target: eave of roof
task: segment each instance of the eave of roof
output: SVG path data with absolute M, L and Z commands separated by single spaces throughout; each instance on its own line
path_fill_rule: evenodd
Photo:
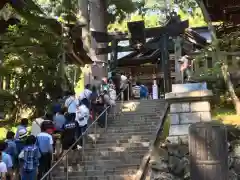
M 216 22 L 218 21 L 231 22 L 235 24 L 239 24 L 240 22 L 240 1 L 238 0 L 231 0 L 223 1 L 219 2 L 219 0 L 203 0 L 203 2 L 210 16 L 211 20 Z

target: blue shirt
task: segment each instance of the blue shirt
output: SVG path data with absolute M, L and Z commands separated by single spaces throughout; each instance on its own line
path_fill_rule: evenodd
M 7 168 L 12 168 L 13 166 L 13 164 L 12 159 L 10 155 L 4 152 L 2 152 L 2 161 L 6 164 Z
M 56 130 L 61 131 L 62 131 L 63 125 L 64 125 L 66 121 L 65 116 L 61 114 L 56 114 L 58 115 L 55 115 L 53 119 Z
M 27 132 L 27 127 L 23 126 L 24 125 L 19 125 L 17 128 L 16 134 L 15 137 L 17 139 L 19 139 L 19 132 L 21 129 L 25 129 Z
M 142 85 L 141 84 L 140 93 L 140 97 L 142 98 L 146 98 L 148 94 L 148 90 L 146 86 Z
M 24 155 L 22 161 L 23 159 L 23 169 L 29 171 L 36 170 L 39 165 L 39 159 L 41 155 L 40 154 L 38 147 L 35 145 L 31 145 L 33 146 L 28 146 L 24 147 L 23 151 Z
M 65 103 L 65 107 L 69 108 L 68 109 L 68 113 L 76 113 L 78 105 L 79 105 L 78 99 L 74 98 L 76 97 L 71 96 L 67 99 L 66 99 Z
M 39 148 L 40 153 L 52 153 L 53 151 L 53 140 L 51 135 L 45 132 L 42 132 L 38 134 L 37 137 L 37 143 L 36 143 Z
M 63 106 L 59 103 L 55 103 L 53 106 L 53 112 L 56 113 L 60 112 L 62 107 Z
M 6 140 L 5 142 L 7 143 L 7 147 L 5 151 L 5 152 L 11 156 L 13 160 L 17 155 L 18 153 L 17 154 L 17 149 L 16 144 L 14 140 Z

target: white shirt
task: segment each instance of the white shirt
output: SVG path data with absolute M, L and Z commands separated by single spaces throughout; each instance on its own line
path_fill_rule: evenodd
M 124 75 L 121 75 L 121 81 L 126 81 L 127 79 L 128 78 Z
M 90 113 L 88 108 L 84 105 L 82 103 L 82 106 L 81 104 L 79 108 L 78 106 L 78 109 L 76 113 L 76 119 L 74 119 L 78 122 L 79 126 L 83 126 L 87 125 L 89 117 L 90 117 Z
M 110 105 L 111 106 L 115 106 L 116 104 L 115 100 L 111 99 L 109 95 L 108 94 L 104 94 L 103 99 L 104 97 L 104 101 L 107 106 Z
M 115 89 L 111 89 L 110 87 L 109 92 L 110 99 L 115 101 L 117 96 L 116 91 Z
M 69 108 L 68 109 L 68 113 L 76 113 L 78 105 L 79 105 L 78 101 L 74 96 L 70 96 L 70 97 L 66 99 L 65 103 L 65 107 Z
M 0 162 L 0 173 L 7 173 L 7 167 L 5 163 L 4 162 Z M 0 177 L 1 177 L 1 176 L 0 175 Z
M 85 98 L 89 100 L 90 97 L 92 93 L 92 91 L 88 89 L 84 89 L 84 90 L 81 94 L 80 92 L 79 99 L 80 100 L 81 100 Z
M 158 99 L 158 87 L 155 83 L 152 87 L 152 98 L 154 99 Z
M 36 120 L 32 122 L 31 135 L 37 136 L 41 131 L 41 125 L 44 120 L 43 118 L 36 118 Z

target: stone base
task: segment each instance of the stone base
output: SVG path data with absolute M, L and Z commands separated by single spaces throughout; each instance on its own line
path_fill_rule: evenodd
M 188 129 L 191 124 L 199 122 L 207 122 L 211 121 L 210 104 L 208 100 L 212 95 L 212 91 L 206 90 L 193 90 L 195 91 L 186 92 L 182 92 L 170 93 L 166 94 L 166 99 L 171 103 L 170 108 L 170 114 L 169 114 L 171 126 L 170 127 L 168 140 L 172 142 L 173 143 L 182 143 L 187 144 L 188 142 Z
M 171 136 L 167 137 L 167 141 L 168 141 L 172 144 L 181 144 L 188 145 L 188 135 L 183 135 L 181 136 Z

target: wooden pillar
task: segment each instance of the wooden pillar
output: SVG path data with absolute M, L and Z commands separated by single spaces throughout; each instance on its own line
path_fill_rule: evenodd
M 228 159 L 227 136 L 227 131 L 224 125 L 219 124 L 211 122 L 209 123 L 200 123 L 192 124 L 189 129 L 189 142 L 190 164 L 190 179 L 197 180 L 228 180 Z
M 162 36 L 161 41 L 161 52 L 162 70 L 164 74 L 164 93 L 171 92 L 171 74 L 169 58 L 168 47 L 168 43 L 169 37 L 165 32 Z
M 117 68 L 118 62 L 117 63 L 118 57 L 118 40 L 114 39 L 113 39 L 111 43 L 112 52 L 111 53 L 110 67 L 110 71 L 113 71 Z

